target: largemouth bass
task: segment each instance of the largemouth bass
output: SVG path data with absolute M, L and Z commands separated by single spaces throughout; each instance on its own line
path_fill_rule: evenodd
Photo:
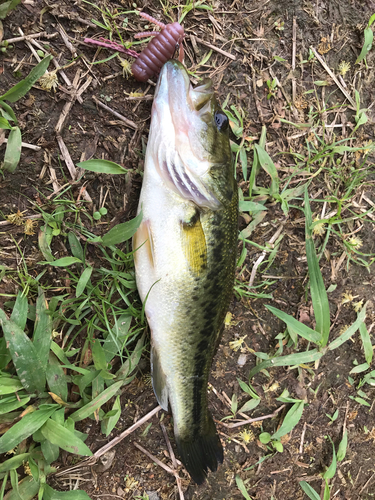
M 153 388 L 159 404 L 167 411 L 169 404 L 173 415 L 175 441 L 182 461 L 194 481 L 199 484 L 203 482 L 209 469 L 215 471 L 223 459 L 223 449 L 212 418 L 208 410 L 207 389 L 209 371 L 232 293 L 236 257 L 238 214 L 238 195 L 231 157 L 228 119 L 216 101 L 210 80 L 193 89 L 186 71 L 180 62 L 171 60 L 162 67 L 155 93 L 139 208 L 143 213 L 143 219 L 133 241 L 137 285 L 151 332 L 151 361 Z

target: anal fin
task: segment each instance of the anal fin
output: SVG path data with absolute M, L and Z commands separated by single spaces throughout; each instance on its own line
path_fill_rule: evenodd
M 156 397 L 160 406 L 166 411 L 168 411 L 168 391 L 166 381 L 166 377 L 161 365 L 160 360 L 158 353 L 152 345 L 151 350 L 151 365 L 152 379 L 153 389 Z

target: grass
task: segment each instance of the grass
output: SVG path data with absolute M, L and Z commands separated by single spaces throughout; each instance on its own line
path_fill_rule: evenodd
M 38 492 L 40 499 L 59 494 L 46 485 L 46 477 L 55 470 L 51 464 L 56 461 L 61 449 L 84 457 L 92 454 L 84 442 L 87 436 L 76 430 L 76 422 L 89 418 L 101 423 L 101 430 L 107 437 L 116 426 L 121 414 L 119 390 L 134 379 L 138 363 L 145 344 L 143 312 L 136 291 L 132 253 L 129 240 L 139 225 L 140 217 L 114 227 L 100 239 L 83 227 L 81 217 L 86 214 L 88 221 L 93 219 L 82 208 L 77 209 L 66 194 L 55 198 L 51 214 L 40 208 L 44 223 L 40 231 L 39 246 L 46 260 L 41 266 L 50 266 L 57 271 L 58 281 L 53 285 L 47 283 L 43 270 L 36 279 L 32 277 L 22 256 L 22 265 L 16 273 L 5 273 L 22 286 L 14 301 L 5 302 L 6 309 L 12 311 L 10 317 L 0 308 L 0 323 L 4 336 L 0 340 L 0 423 L 8 429 L 0 438 L 0 453 L 14 454 L 0 465 L 0 479 L 3 485 L 2 493 L 9 478 L 15 486 L 18 482 L 17 468 L 23 463 L 29 464 L 32 480 L 27 478 L 28 490 L 20 496 L 24 500 Z M 71 254 L 55 260 L 51 247 L 53 238 L 65 239 Z M 87 247 L 90 242 L 95 245 L 99 266 L 92 265 L 87 255 Z M 84 492 L 77 491 L 74 498 L 88 498 Z M 60 268 L 69 284 L 58 283 L 62 276 Z M 125 252 L 113 245 L 123 243 Z M 114 402 L 108 408 L 108 402 L 115 396 Z M 73 383 L 76 389 L 73 393 L 70 389 Z
M 95 219 L 105 220 L 106 213 L 102 209 L 91 213 L 70 196 L 70 186 L 38 209 L 42 217 L 38 246 L 45 260 L 37 266 L 38 274 L 28 268 L 25 257 L 19 248 L 21 263 L 17 271 L 0 270 L 0 278 L 12 279 L 19 287 L 19 292 L 11 297 L 0 312 L 0 322 L 4 336 L 0 341 L 0 424 L 7 429 L 0 439 L 0 452 L 13 453 L 0 465 L 1 499 L 10 480 L 12 488 L 7 500 L 20 497 L 26 500 L 37 494 L 42 499 L 64 497 L 64 492 L 53 491 L 46 481 L 62 449 L 84 457 L 91 453 L 85 443 L 86 436 L 76 429 L 77 423 L 87 418 L 100 422 L 102 431 L 107 437 L 116 427 L 121 413 L 120 390 L 134 379 L 138 362 L 145 344 L 143 311 L 136 294 L 130 239 L 141 219 L 141 215 L 129 222 L 117 225 L 101 238 L 95 234 Z M 370 407 L 365 390 L 375 385 L 375 372 L 371 369 L 373 346 L 366 325 L 366 304 L 359 308 L 356 320 L 342 332 L 331 330 L 329 296 L 321 270 L 327 265 L 326 257 L 328 248 L 333 259 L 343 255 L 348 267 L 353 264 L 371 268 L 375 254 L 362 252 L 354 231 L 361 224 L 373 224 L 373 207 L 361 213 L 355 205 L 357 194 L 374 174 L 374 166 L 369 160 L 375 146 L 357 139 L 367 119 L 367 110 L 361 108 L 360 95 L 355 91 L 356 106 L 353 131 L 345 138 L 335 136 L 327 126 L 326 116 L 338 106 L 328 106 L 328 99 L 321 99 L 319 89 L 315 86 L 309 92 L 311 100 L 304 124 L 279 119 L 281 124 L 308 134 L 298 149 L 292 147 L 278 155 L 267 152 L 267 130 L 263 126 L 256 144 L 247 134 L 247 113 L 237 104 L 230 104 L 233 96 L 229 94 L 223 105 L 237 140 L 232 142 L 236 171 L 242 182 L 239 207 L 246 225 L 239 235 L 241 249 L 234 292 L 238 300 L 259 310 L 265 301 L 267 309 L 285 325 L 276 338 L 278 349 L 255 353 L 256 364 L 249 374 L 249 383 L 237 380 L 248 401 L 239 407 L 236 393 L 232 398 L 230 420 L 259 406 L 261 398 L 250 383 L 257 374 L 270 378 L 274 367 L 285 366 L 298 371 L 304 369 L 313 373 L 323 356 L 340 347 L 358 331 L 363 347 L 363 359 L 359 359 L 348 375 L 348 383 L 356 390 L 352 400 L 365 407 Z M 264 222 L 275 223 L 270 216 L 275 205 L 287 218 L 296 209 L 305 222 L 305 249 L 308 273 L 305 289 L 307 303 L 312 303 L 315 324 L 313 329 L 273 305 L 271 287 L 276 281 L 264 275 L 275 267 L 285 235 L 281 233 L 273 243 L 257 242 L 250 239 Z M 298 425 L 303 416 L 306 401 L 292 398 L 285 389 L 276 400 L 289 406 L 278 429 L 272 423 L 258 434 L 259 439 L 268 449 L 260 461 L 283 451 L 282 438 Z M 338 449 L 332 443 L 332 461 L 322 476 L 325 500 L 330 498 L 330 481 L 335 475 L 338 462 L 344 459 L 349 435 L 344 431 Z M 133 11 L 115 13 L 108 9 L 98 9 L 103 17 L 94 23 L 122 41 L 122 26 L 116 25 L 119 14 L 132 14 Z M 95 173 L 122 174 L 128 172 L 121 166 L 105 160 L 91 160 L 77 165 Z M 249 286 L 250 255 L 254 249 L 265 255 L 256 273 L 263 276 Z M 211 10 L 209 4 L 189 1 L 181 9 L 180 22 L 193 8 Z M 11 114 L 3 95 L 0 102 L 4 124 L 8 126 Z M 309 498 L 315 499 L 319 496 L 308 483 L 301 481 L 300 486 Z M 245 498 L 251 498 L 246 489 L 246 482 L 237 475 L 236 484 Z M 56 259 L 53 253 L 57 243 L 63 243 L 67 253 Z M 277 89 L 273 80 L 268 81 L 269 96 L 273 102 Z M 84 491 L 69 492 L 77 500 L 88 498 Z M 167 2 L 163 7 L 166 17 L 173 18 L 171 5 Z M 325 199 L 315 195 L 323 185 L 327 192 Z M 20 466 L 32 474 L 20 480 Z M 311 53 L 304 64 L 313 66 L 315 56 Z M 59 281 L 53 284 L 47 276 L 47 270 Z M 200 64 L 210 62 L 208 52 Z M 366 29 L 371 31 L 372 16 Z M 70 388 L 75 387 L 74 402 Z M 334 412 L 329 421 L 336 421 Z

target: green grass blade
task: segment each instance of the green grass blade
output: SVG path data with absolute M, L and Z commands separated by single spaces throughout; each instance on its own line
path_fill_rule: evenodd
M 336 472 L 337 464 L 336 453 L 334 445 L 331 439 L 332 438 L 329 438 L 331 442 L 333 450 L 333 456 L 332 461 L 330 465 L 326 471 L 323 475 L 323 478 L 326 479 L 332 479 L 334 476 Z
M 258 144 L 253 144 L 256 149 L 258 160 L 261 166 L 265 171 L 271 178 L 270 193 L 271 197 L 279 194 L 279 180 L 277 170 L 272 160 L 266 151 Z
M 0 454 L 8 451 L 14 448 L 22 441 L 30 436 L 43 426 L 43 425 L 59 406 L 57 406 L 53 408 L 39 409 L 34 412 L 26 414 L 22 419 L 11 427 L 0 439 Z
M 90 416 L 99 408 L 110 399 L 111 399 L 124 383 L 121 379 L 120 381 L 116 382 L 112 385 L 106 389 L 99 395 L 90 402 L 69 416 L 74 421 L 79 421 Z
M 366 309 L 368 302 L 366 302 L 357 317 L 356 321 L 343 333 L 336 339 L 328 345 L 328 349 L 333 350 L 337 348 L 347 341 L 360 327 L 361 323 L 363 323 L 366 316 Z
M 304 407 L 304 402 L 303 401 L 294 404 L 290 409 L 286 415 L 282 424 L 278 430 L 272 435 L 272 439 L 277 440 L 283 436 L 289 433 L 298 423 L 302 416 L 303 411 Z
M 292 328 L 293 331 L 302 337 L 311 342 L 318 343 L 321 338 L 320 334 L 314 330 L 308 327 L 293 317 L 282 311 L 272 306 L 266 305 L 265 307 L 269 310 L 276 316 L 287 324 L 288 327 Z
M 32 500 L 33 498 L 38 492 L 40 486 L 39 482 L 35 481 L 32 476 L 27 476 L 19 482 L 18 487 L 18 491 L 13 489 L 11 490 L 4 496 L 4 500 Z
M 83 162 L 77 163 L 77 167 L 83 168 L 83 169 L 95 172 L 107 174 L 123 174 L 127 173 L 127 169 L 126 169 L 119 165 L 113 162 L 106 160 L 95 159 L 91 159 Z
M 39 287 L 38 296 L 36 303 L 36 319 L 34 327 L 33 343 L 37 351 L 43 367 L 43 370 L 46 371 L 51 343 L 52 337 L 52 324 L 51 317 L 48 313 L 48 305 L 43 291 L 41 287 Z
M 142 354 L 144 345 L 145 336 L 143 334 L 142 337 L 138 340 L 133 352 L 129 358 L 125 362 L 116 374 L 116 378 L 124 380 L 132 373 L 138 364 Z
M 44 367 L 41 362 L 35 347 L 24 331 L 19 328 L 14 322 L 8 319 L 2 309 L 0 309 L 0 326 L 2 326 L 5 338 L 7 342 L 11 356 L 19 378 L 24 388 L 29 392 L 43 392 L 46 380 Z
M 328 298 L 323 279 L 319 266 L 319 262 L 316 253 L 311 229 L 312 221 L 312 216 L 308 197 L 307 186 L 305 192 L 305 208 L 306 252 L 310 281 L 310 289 L 314 313 L 316 321 L 316 330 L 321 336 L 321 340 L 320 342 L 323 347 L 327 345 L 330 327 L 330 315 Z
M 22 135 L 20 130 L 18 126 L 14 126 L 11 130 L 8 137 L 8 141 L 3 162 L 2 169 L 13 173 L 17 166 L 20 160 L 21 155 L 22 143 Z
M 238 488 L 246 500 L 252 500 L 248 493 L 244 484 L 243 480 L 237 475 L 235 479 Z
M 22 453 L 24 454 L 17 455 L 11 458 L 10 458 L 1 464 L 0 465 L 0 473 L 13 469 L 17 469 L 23 462 L 27 460 L 30 455 L 30 453 Z
M 369 51 L 371 50 L 373 41 L 373 32 L 372 30 L 369 26 L 365 28 L 364 33 L 364 43 L 361 52 L 356 61 L 355 64 L 357 64 L 363 60 L 364 59 L 365 59 Z
M 341 441 L 338 448 L 337 457 L 337 461 L 342 461 L 345 457 L 347 448 L 348 440 L 347 430 L 345 430 Z
M 56 356 L 51 352 L 49 354 L 49 361 L 47 367 L 46 373 L 47 383 L 49 388 L 52 393 L 58 396 L 65 402 L 67 402 L 68 394 L 67 377 L 63 369 Z
M 370 366 L 372 361 L 373 355 L 373 349 L 370 336 L 366 327 L 366 326 L 365 322 L 361 323 L 359 329 L 364 351 L 366 361 Z
M 28 309 L 28 304 L 26 295 L 23 294 L 23 292 L 19 291 L 16 300 L 15 305 L 14 305 L 10 319 L 22 330 L 25 328 L 27 319 Z
M 77 455 L 88 456 L 92 455 L 91 451 L 86 444 L 82 441 L 72 432 L 57 422 L 52 420 L 53 419 L 48 419 L 45 423 L 41 429 L 41 432 L 46 439 L 53 444 L 61 448 L 66 451 Z
M 29 396 L 25 397 L 20 397 L 18 394 L 18 398 L 15 396 L 11 399 L 7 401 L 2 400 L 0 403 L 0 415 L 4 415 L 13 411 L 21 407 L 26 405 L 30 400 L 31 399 Z
M 0 337 L 0 370 L 4 369 L 8 364 L 11 359 L 11 356 L 7 347 L 7 343 L 4 337 Z
M 321 500 L 319 494 L 305 481 L 300 481 L 299 484 L 306 495 L 312 500 Z
M 117 396 L 112 408 L 111 412 L 107 412 L 112 414 L 111 415 L 107 417 L 105 416 L 101 423 L 101 427 L 102 433 L 106 435 L 107 438 L 110 433 L 111 433 L 118 421 L 121 415 L 121 409 L 120 396 Z
M 262 370 L 274 366 L 291 366 L 309 363 L 314 362 L 322 357 L 323 353 L 318 351 L 317 349 L 313 349 L 313 350 L 305 352 L 300 353 L 296 353 L 284 356 L 278 357 L 263 361 L 257 365 L 250 371 L 249 376 L 249 381 L 251 378 Z
M 50 487 L 49 485 L 45 484 L 45 487 L 43 496 L 43 500 L 92 500 L 85 491 L 81 490 L 61 491 L 57 491 Z
M 130 239 L 135 233 L 140 225 L 143 215 L 141 211 L 135 218 L 127 222 L 119 224 L 115 226 L 102 237 L 102 244 L 106 246 L 112 246 L 121 243 Z
M 87 284 L 91 277 L 93 270 L 92 266 L 88 266 L 83 272 L 77 284 L 76 289 L 76 296 L 77 298 L 81 296 L 85 289 Z
M 68 239 L 69 243 L 73 256 L 77 258 L 83 262 L 84 260 L 84 254 L 83 249 L 79 240 L 77 236 L 73 232 L 69 232 L 68 235 Z
M 50 62 L 53 57 L 52 55 L 48 55 L 36 66 L 33 69 L 26 78 L 18 83 L 3 95 L 0 98 L 1 101 L 6 100 L 12 103 L 16 102 L 18 100 L 26 94 L 43 74 L 44 74 L 47 69 Z
M 8 376 L 0 376 L 0 396 L 10 394 L 12 394 L 23 389 L 23 387 L 21 383 L 18 378 L 12 378 Z

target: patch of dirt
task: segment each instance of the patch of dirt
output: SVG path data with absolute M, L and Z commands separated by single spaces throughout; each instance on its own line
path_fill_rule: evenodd
M 307 400 L 301 421 L 283 441 L 284 453 L 275 453 L 257 440 L 262 426 L 257 422 L 246 427 L 255 436 L 246 445 L 239 434 L 244 428 L 232 430 L 219 422 L 232 413 L 223 393 L 230 399 L 236 393 L 239 407 L 247 400 L 236 379 L 246 380 L 257 358 L 243 346 L 237 352 L 229 347 L 229 342 L 245 337 L 245 344 L 255 352 L 275 353 L 278 347 L 277 335 L 286 327 L 263 306 L 270 303 L 313 326 L 313 313 L 308 295 L 304 221 L 298 208 L 291 207 L 287 218 L 277 203 L 268 206 L 267 216 L 250 237 L 253 242 L 262 245 L 272 237 L 280 223 L 284 224 L 284 236 L 272 265 L 265 271 L 258 271 L 256 284 L 267 278 L 270 284 L 261 291 L 272 294 L 273 299 L 233 298 L 231 324 L 225 331 L 211 372 L 210 408 L 217 422 L 225 451 L 224 463 L 216 473 L 210 473 L 206 484 L 196 487 L 181 467 L 179 471 L 186 500 L 235 500 L 243 498 L 235 483 L 236 474 L 244 480 L 249 494 L 254 499 L 305 499 L 298 481 L 307 481 L 319 492 L 322 484 L 321 475 L 332 461 L 332 445 L 326 437 L 330 436 L 337 449 L 344 425 L 348 430 L 348 448 L 345 460 L 338 465 L 338 472 L 331 481 L 333 498 L 345 500 L 371 500 L 375 490 L 375 425 L 373 415 L 374 389 L 366 389 L 371 408 L 355 402 L 356 390 L 347 380 L 354 362 L 363 363 L 364 359 L 359 333 L 336 350 L 325 355 L 317 367 L 271 368 L 268 377 L 261 373 L 251 381 L 262 402 L 248 417 L 253 418 L 273 413 L 281 404 L 276 399 L 286 387 L 292 397 Z M 27 34 L 42 31 L 54 34 L 61 23 L 80 57 L 74 58 L 60 36 L 48 40 L 49 44 L 71 82 L 80 68 L 82 84 L 91 75 L 92 83 L 82 95 L 82 103 L 75 102 L 69 113 L 62 137 L 74 163 L 91 157 L 107 159 L 121 164 L 130 171 L 126 176 L 111 176 L 89 173 L 78 183 L 72 180 L 56 141 L 55 129 L 68 95 L 64 90 L 47 93 L 36 87 L 13 106 L 26 143 L 41 146 L 39 151 L 23 148 L 20 164 L 14 174 L 6 173 L 0 180 L 0 265 L 14 269 L 21 264 L 16 242 L 22 250 L 30 274 L 36 278 L 41 271 L 37 231 L 32 235 L 24 235 L 24 226 L 5 225 L 6 215 L 25 210 L 25 218 L 39 214 L 36 205 L 50 213 L 55 209 L 52 179 L 55 174 L 59 187 L 70 184 L 73 201 L 81 200 L 83 183 L 92 200 L 90 211 L 96 211 L 105 197 L 108 214 L 100 224 L 84 223 L 89 230 L 100 236 L 116 224 L 134 218 L 142 179 L 143 155 L 147 138 L 152 101 L 130 96 L 130 92 L 141 91 L 152 97 L 154 86 L 124 79 L 117 58 L 92 66 L 91 61 L 105 59 L 110 54 L 83 43 L 84 36 L 108 36 L 90 19 L 102 20 L 97 10 L 86 3 L 63 0 L 58 5 L 34 0 L 19 6 L 4 20 L 4 40 L 18 35 L 18 26 Z M 301 61 L 308 58 L 310 45 L 324 53 L 327 63 L 336 73 L 341 60 L 352 66 L 345 79 L 349 88 L 354 80 L 361 97 L 361 108 L 368 108 L 374 101 L 374 51 L 367 56 L 368 71 L 361 70 L 354 64 L 362 46 L 363 30 L 375 8 L 375 2 L 334 0 L 314 2 L 303 0 L 240 1 L 216 2 L 214 12 L 195 9 L 185 19 L 185 31 L 236 55 L 236 62 L 214 51 L 209 62 L 196 69 L 199 75 L 211 75 L 221 103 L 230 92 L 229 104 L 245 110 L 245 135 L 259 139 L 263 125 L 267 125 L 267 150 L 276 163 L 281 150 L 300 152 L 306 147 L 303 135 L 292 142 L 287 139 L 297 131 L 280 122 L 280 118 L 301 124 L 308 121 L 311 94 L 303 94 L 313 88 L 313 82 L 329 80 L 326 71 L 319 64 L 299 66 Z M 175 478 L 157 465 L 132 444 L 137 442 L 165 464 L 171 465 L 160 423 L 161 418 L 173 444 L 173 428 L 170 415 L 159 413 L 115 447 L 115 455 L 94 466 L 77 472 L 79 484 L 92 498 L 107 497 L 130 499 L 147 492 L 152 500 L 178 498 Z M 374 264 L 368 269 L 345 262 L 333 272 L 344 249 L 336 240 L 330 239 L 321 263 L 326 286 L 338 285 L 329 295 L 333 337 L 357 318 L 351 303 L 342 304 L 342 293 L 350 292 L 356 300 L 372 301 L 375 294 Z M 145 359 L 138 377 L 124 389 L 121 399 L 123 413 L 115 429 L 106 439 L 95 421 L 86 421 L 81 430 L 89 434 L 86 443 L 94 452 L 156 406 L 152 388 L 147 382 L 148 363 Z M 0 92 L 4 92 L 28 74 L 34 62 L 26 45 L 22 41 L 2 57 Z M 330 86 L 318 88 L 319 98 L 333 108 L 344 101 L 336 86 L 329 81 Z M 342 124 L 343 116 L 347 118 L 346 130 L 336 132 L 348 136 L 353 127 L 355 110 L 348 106 L 344 113 L 328 112 L 330 123 Z M 360 232 L 363 253 L 373 253 L 375 246 L 374 225 L 367 222 Z M 131 40 L 135 31 L 143 31 L 144 23 L 130 13 L 119 17 L 126 27 L 123 34 Z M 94 103 L 92 95 L 139 125 L 135 131 Z M 201 61 L 208 48 L 187 41 L 187 65 Z M 249 246 L 244 272 L 238 278 L 244 282 L 249 280 L 252 266 L 261 253 L 255 246 Z M 374 108 L 369 108 L 369 125 L 360 129 L 359 143 L 374 140 L 373 126 Z M 6 278 L 0 282 L 0 307 L 15 290 L 15 283 Z M 163 16 L 159 3 L 154 0 L 141 0 L 137 5 L 153 15 Z M 263 422 L 263 431 L 274 432 L 285 415 L 288 405 L 280 414 Z M 314 186 L 319 200 L 332 195 L 328 178 Z M 68 489 L 69 474 L 65 477 L 52 477 L 49 484 L 58 489 Z M 280 83 L 273 99 L 267 99 L 267 81 L 276 77 Z M 293 80 L 301 105 L 294 115 L 290 108 Z M 292 69 L 293 19 L 296 23 L 296 69 Z M 43 281 L 64 279 L 61 270 L 48 270 Z M 66 255 L 64 244 L 54 241 L 52 247 L 56 258 Z M 120 5 L 110 4 L 111 9 L 131 10 L 131 2 L 124 0 Z M 374 200 L 373 181 L 363 189 L 369 199 Z M 71 457 L 62 453 L 60 467 L 70 465 Z M 280 170 L 293 164 L 291 157 L 277 164 Z M 375 312 L 370 304 L 368 325 L 373 325 Z M 250 221 L 242 215 L 239 229 L 244 229 Z M 338 417 L 333 423 L 325 414 L 333 415 L 338 408 Z M 307 342 L 299 340 L 299 351 L 307 349 Z M 249 182 L 241 181 L 240 186 L 246 194 Z M 267 187 L 270 179 L 265 175 L 259 179 Z M 91 256 L 99 267 L 98 257 L 93 249 Z M 317 214 L 322 204 L 312 204 Z M 357 385 L 361 375 L 353 375 Z M 350 171 L 343 180 L 350 182 Z

